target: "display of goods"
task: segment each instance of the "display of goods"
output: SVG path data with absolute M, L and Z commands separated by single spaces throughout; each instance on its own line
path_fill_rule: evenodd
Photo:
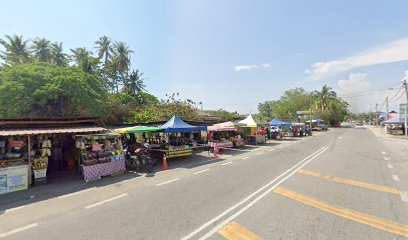
M 47 168 L 47 164 L 45 162 L 41 161 L 40 162 L 34 163 L 33 164 L 33 168 L 36 169 L 43 169 Z
M 87 166 L 97 164 L 98 160 L 95 158 L 93 159 L 85 159 L 83 160 L 83 164 Z
M 87 153 L 86 158 L 86 159 L 93 160 L 91 159 L 96 159 L 97 157 L 98 156 L 94 153 L 91 152 Z

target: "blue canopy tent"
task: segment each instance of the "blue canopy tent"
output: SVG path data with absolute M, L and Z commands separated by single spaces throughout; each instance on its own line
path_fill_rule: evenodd
M 397 118 L 392 118 L 382 122 L 380 123 L 384 125 L 385 124 L 404 124 L 404 122 L 401 122 L 399 118 L 395 117 Z
M 271 126 L 289 126 L 292 124 L 284 122 L 278 119 L 275 118 L 273 119 L 269 122 L 270 127 Z
M 166 133 L 186 132 L 193 132 L 206 131 L 208 127 L 204 126 L 195 126 L 188 124 L 179 118 L 178 116 L 174 115 L 170 120 L 161 126 L 159 127 Z

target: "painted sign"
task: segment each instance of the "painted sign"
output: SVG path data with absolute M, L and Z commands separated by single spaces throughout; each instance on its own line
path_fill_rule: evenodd
M 24 166 L 19 166 L 3 168 L 0 168 L 0 194 L 17 191 L 19 190 L 23 190 L 28 188 L 28 165 L 22 165 Z

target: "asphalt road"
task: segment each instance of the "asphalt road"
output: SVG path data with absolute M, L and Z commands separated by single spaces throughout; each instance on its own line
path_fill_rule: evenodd
M 125 180 L 117 183 L 57 197 L 16 208 L 0 215 L 0 238 L 10 239 L 215 239 L 408 239 L 408 195 L 403 192 L 408 190 L 408 157 L 397 148 L 391 148 L 368 129 L 338 128 L 299 140 L 288 141 L 278 145 L 255 148 L 218 162 L 210 162 L 197 166 L 182 167 L 159 173 L 155 176 Z

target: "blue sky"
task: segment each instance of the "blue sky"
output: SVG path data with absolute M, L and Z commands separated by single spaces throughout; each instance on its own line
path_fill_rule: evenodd
M 398 84 L 408 67 L 408 14 L 408 1 L 371 1 L 312 1 L 221 1 L 217 0 L 163 1 L 15 1 L 1 1 L 2 11 L 0 18 L 0 36 L 7 34 L 21 34 L 27 38 L 44 37 L 54 41 L 63 41 L 65 49 L 83 46 L 90 48 L 100 35 L 108 35 L 114 40 L 126 41 L 134 51 L 132 58 L 133 67 L 144 71 L 148 91 L 162 98 L 168 93 L 179 92 L 181 97 L 203 102 L 205 110 L 222 108 L 243 113 L 256 112 L 257 102 L 278 99 L 286 89 L 302 86 L 308 90 L 320 89 L 325 83 L 345 95 L 371 91 Z M 376 102 L 385 111 L 384 100 L 385 96 L 393 97 L 397 90 L 384 90 L 362 97 L 347 98 L 353 111 L 374 110 Z M 390 99 L 391 108 L 395 109 L 404 97 Z

